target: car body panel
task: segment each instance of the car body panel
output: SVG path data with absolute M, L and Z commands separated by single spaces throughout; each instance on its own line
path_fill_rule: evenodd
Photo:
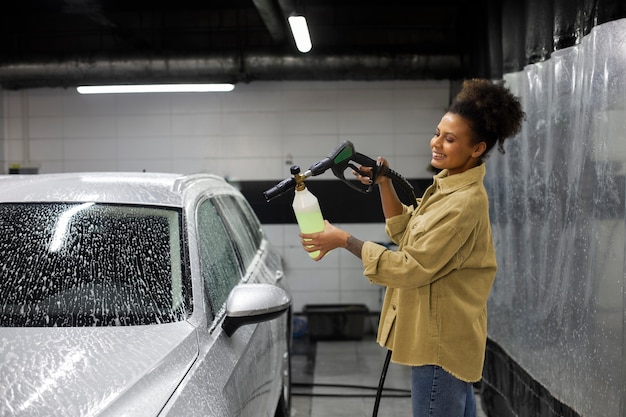
M 278 376 L 277 371 L 280 364 L 273 360 L 266 360 L 261 363 L 256 358 L 267 357 L 266 347 L 254 341 L 267 339 L 271 330 L 268 322 L 253 326 L 243 326 L 231 338 L 222 336 L 215 339 L 201 335 L 200 344 L 201 348 L 199 360 L 193 367 L 164 411 L 163 415 L 174 416 L 216 416 L 273 417 L 273 407 L 267 407 L 274 402 L 278 393 L 271 390 L 273 383 Z M 227 381 L 215 381 L 215 373 L 231 374 Z M 284 338 L 275 340 L 276 347 L 280 345 Z M 270 415 L 265 410 L 272 410 Z M 203 401 L 198 403 L 198 398 Z
M 142 415 L 157 415 L 173 391 L 185 375 L 197 357 L 197 337 L 192 326 L 185 322 L 178 322 L 155 326 L 104 327 L 70 328 L 4 328 L 0 340 L 0 373 L 3 387 L 0 399 L 0 415 L 48 416 L 97 415 L 132 391 L 149 392 L 150 396 L 132 395 L 132 408 L 141 411 Z
M 0 176 L 0 201 L 6 202 L 41 201 L 55 201 L 112 202 L 136 204 L 156 204 L 164 206 L 182 206 L 181 194 L 173 190 L 173 181 L 181 176 L 173 174 L 144 174 L 112 173 L 108 174 L 94 173 L 80 173 L 78 174 L 15 175 Z

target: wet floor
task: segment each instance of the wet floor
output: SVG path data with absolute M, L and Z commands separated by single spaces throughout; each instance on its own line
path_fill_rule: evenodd
M 371 417 L 376 403 L 376 392 L 380 381 L 386 355 L 386 351 L 375 342 L 373 335 L 365 335 L 362 340 L 342 341 L 324 341 L 310 342 L 307 336 L 294 340 L 292 360 L 293 389 L 292 406 L 292 417 Z M 378 405 L 378 417 L 386 417 L 411 416 L 410 387 L 410 367 L 390 363 L 385 378 L 383 395 Z M 486 417 L 480 406 L 480 400 L 477 396 L 478 409 L 477 417 Z

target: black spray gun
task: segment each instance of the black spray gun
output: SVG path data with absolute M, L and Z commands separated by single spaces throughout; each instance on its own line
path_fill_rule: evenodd
M 372 190 L 378 176 L 383 175 L 388 177 L 406 193 L 410 196 L 415 207 L 417 202 L 412 185 L 405 179 L 394 171 L 380 164 L 372 158 L 356 152 L 352 143 L 346 140 L 341 143 L 329 156 L 315 163 L 306 171 L 302 173 L 299 166 L 291 166 L 291 172 L 292 176 L 281 181 L 275 186 L 264 192 L 267 202 L 295 188 L 295 195 L 292 205 L 301 233 L 315 233 L 323 231 L 325 226 L 317 198 L 306 188 L 304 181 L 309 177 L 319 175 L 331 169 L 335 176 L 352 188 L 360 192 L 367 193 Z M 349 181 L 345 178 L 345 172 L 348 168 L 370 178 L 370 184 L 364 187 Z M 372 169 L 368 171 L 362 171 L 355 163 Z M 319 255 L 318 251 L 309 253 L 311 258 L 315 258 Z
M 327 157 L 311 165 L 309 169 L 301 174 L 299 166 L 291 166 L 291 172 L 292 176 L 283 180 L 273 187 L 267 190 L 263 194 L 268 202 L 277 197 L 295 188 L 304 182 L 305 179 L 313 176 L 317 176 L 331 169 L 334 175 L 352 188 L 363 193 L 368 193 L 372 190 L 378 176 L 383 175 L 388 177 L 406 193 L 410 196 L 414 205 L 417 204 L 413 186 L 409 182 L 396 172 L 388 168 L 377 163 L 377 161 L 365 155 L 356 152 L 352 142 L 345 140 Z M 364 176 L 368 176 L 373 180 L 369 186 L 364 187 L 351 182 L 345 178 L 345 172 L 348 167 Z M 371 172 L 365 172 L 360 170 L 354 163 L 364 166 L 372 168 Z

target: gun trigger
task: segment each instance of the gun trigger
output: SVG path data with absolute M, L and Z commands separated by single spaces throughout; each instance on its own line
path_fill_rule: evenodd
M 349 167 L 362 176 L 365 176 L 370 178 L 374 182 L 377 175 L 377 171 L 378 171 L 377 167 L 372 167 L 372 171 L 368 172 L 362 171 L 353 164 L 352 163 L 348 163 L 348 167 Z
M 362 176 L 369 176 L 363 171 L 362 171 L 353 164 L 351 163 L 346 164 L 353 170 L 358 173 Z

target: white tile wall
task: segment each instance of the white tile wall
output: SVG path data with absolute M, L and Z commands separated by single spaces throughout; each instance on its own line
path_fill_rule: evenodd
M 429 178 L 433 175 L 427 170 L 430 160 L 428 142 L 448 104 L 449 81 L 397 81 L 393 82 L 260 82 L 238 85 L 232 93 L 81 96 L 71 89 L 37 89 L 21 91 L 4 91 L 0 117 L 3 148 L 0 156 L 6 173 L 12 162 L 39 166 L 42 173 L 78 171 L 169 171 L 185 173 L 209 171 L 237 180 L 278 180 L 290 175 L 287 159 L 305 167 L 327 155 L 342 139 L 352 140 L 358 152 L 374 157 L 386 156 L 394 169 L 407 177 Z M 363 276 L 360 261 L 348 252 L 339 250 L 318 262 L 312 261 L 299 245 L 297 225 L 266 225 L 266 231 L 285 258 L 286 271 L 294 293 L 295 310 L 300 312 L 305 304 L 352 303 L 365 304 L 372 310 L 380 310 L 382 291 Z M 360 239 L 387 242 L 382 219 L 380 224 L 338 224 Z M 328 173 L 318 178 L 333 179 L 332 174 Z

